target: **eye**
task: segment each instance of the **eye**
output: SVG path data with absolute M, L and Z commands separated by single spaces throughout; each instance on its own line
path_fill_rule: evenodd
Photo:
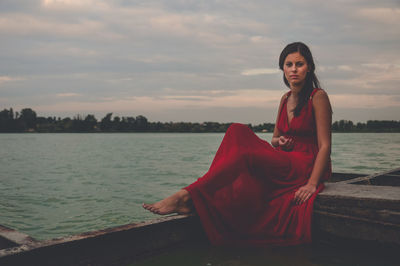
M 298 67 L 300 67 L 304 65 L 304 62 L 297 62 L 296 65 Z
M 291 67 L 292 65 L 292 63 L 291 62 L 287 62 L 286 65 L 287 67 Z

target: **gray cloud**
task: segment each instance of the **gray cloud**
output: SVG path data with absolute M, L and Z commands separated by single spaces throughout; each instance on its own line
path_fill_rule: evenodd
M 336 119 L 367 120 L 363 112 L 345 110 L 366 108 L 346 106 L 346 96 L 362 95 L 369 102 L 367 95 L 393 95 L 392 109 L 375 107 L 373 112 L 383 119 L 392 119 L 400 110 L 399 90 L 400 56 L 397 51 L 400 39 L 398 34 L 400 7 L 398 1 L 334 1 L 322 3 L 316 0 L 266 1 L 185 1 L 181 0 L 155 1 L 46 0 L 42 1 L 18 1 L 2 0 L 0 4 L 0 33 L 1 39 L 0 60 L 0 107 L 35 107 L 39 114 L 50 114 L 54 112 L 67 115 L 81 111 L 102 114 L 118 104 L 127 104 L 119 112 L 138 112 L 147 113 L 150 120 L 191 120 L 207 120 L 211 117 L 222 121 L 232 121 L 247 114 L 249 122 L 274 121 L 270 106 L 263 106 L 251 91 L 262 89 L 283 92 L 287 89 L 282 82 L 282 74 L 274 72 L 281 49 L 289 42 L 301 40 L 309 44 L 316 59 L 317 71 L 324 87 L 338 102 Z M 239 95 L 243 98 L 248 91 L 248 106 L 207 106 L 205 95 L 235 101 Z M 160 107 L 154 105 L 153 110 L 140 109 L 141 104 L 138 99 L 145 101 L 156 98 L 174 100 L 188 103 L 179 107 L 164 104 Z M 228 117 L 210 115 L 210 110 L 217 110 Z M 125 100 L 136 96 L 135 108 Z M 106 100 L 104 110 L 90 103 L 100 103 Z M 49 102 L 60 104 L 60 108 L 50 107 Z M 257 111 L 268 113 L 264 115 L 255 115 Z

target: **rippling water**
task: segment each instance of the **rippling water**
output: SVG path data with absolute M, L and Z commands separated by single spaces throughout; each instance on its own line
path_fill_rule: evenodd
M 141 209 L 141 203 L 156 201 L 189 184 L 206 171 L 223 137 L 221 133 L 192 134 L 164 133 L 132 133 L 122 134 L 0 134 L 0 224 L 22 231 L 38 239 L 45 239 L 150 219 L 156 217 Z M 400 167 L 400 133 L 333 134 L 333 148 L 332 152 L 333 170 L 339 172 L 372 173 Z M 273 135 L 266 133 L 258 136 L 269 141 Z

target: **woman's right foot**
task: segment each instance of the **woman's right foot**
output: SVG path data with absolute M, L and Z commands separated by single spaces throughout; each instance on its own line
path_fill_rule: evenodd
M 182 189 L 176 193 L 160 201 L 153 204 L 147 204 L 143 203 L 143 208 L 156 214 L 165 215 L 174 213 L 183 214 L 190 214 L 193 210 L 191 203 L 190 195 L 187 190 Z

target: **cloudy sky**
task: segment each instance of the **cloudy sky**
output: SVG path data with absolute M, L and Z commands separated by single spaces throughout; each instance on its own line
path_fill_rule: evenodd
M 33 108 L 40 116 L 68 116 L 94 114 L 99 119 L 109 112 L 122 116 L 144 115 L 151 121 L 206 121 L 255 123 L 274 122 L 280 97 L 287 90 L 282 81 L 282 74 L 278 69 L 278 57 L 284 46 L 292 41 L 303 41 L 309 45 L 315 57 L 318 75 L 331 100 L 334 110 L 334 120 L 348 119 L 354 122 L 373 119 L 400 120 L 400 0 L 348 0 L 328 1 L 306 0 L 156 0 L 139 1 L 124 0 L 0 0 L 0 109 L 13 107 L 17 111 L 25 107 Z

